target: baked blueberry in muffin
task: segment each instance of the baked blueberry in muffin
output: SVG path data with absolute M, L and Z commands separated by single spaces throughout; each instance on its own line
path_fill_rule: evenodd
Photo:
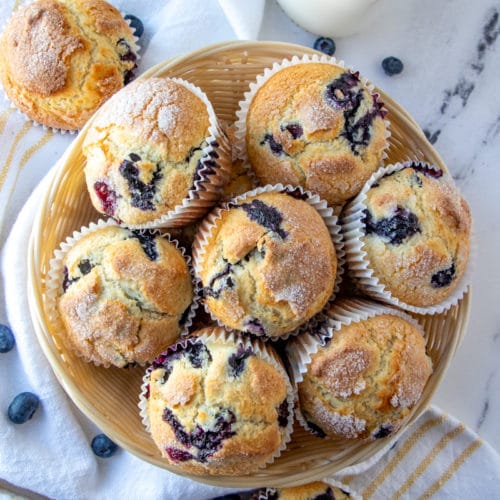
M 468 205 L 458 190 L 449 174 L 436 167 L 416 162 L 409 162 L 374 182 L 368 190 L 360 220 L 363 233 L 361 239 L 368 264 L 373 271 L 373 276 L 377 278 L 391 296 L 408 305 L 418 307 L 430 307 L 440 304 L 456 291 L 468 265 L 470 244 L 471 217 Z
M 33 120 L 44 125 L 64 130 L 76 130 L 81 128 L 92 114 L 110 97 L 129 82 L 137 65 L 138 51 L 131 29 L 118 10 L 104 0 L 37 0 L 16 10 L 9 21 L 0 39 L 0 75 L 3 87 L 7 95 L 17 108 Z
M 379 166 L 386 143 L 385 111 L 378 99 L 361 80 L 360 75 L 333 64 L 309 61 L 283 66 L 257 84 L 257 88 L 242 105 L 238 127 L 241 143 L 240 148 L 244 150 L 260 183 L 265 184 L 281 183 L 299 185 L 323 198 L 331 205 L 341 204 L 358 193 L 370 176 Z M 248 112 L 242 111 L 248 105 Z
M 282 192 L 265 192 L 238 199 L 222 209 L 212 222 L 208 221 L 200 227 L 194 253 L 195 270 L 202 282 L 205 304 L 213 316 L 230 328 L 270 337 L 278 337 L 293 331 L 321 310 L 332 295 L 336 276 L 337 256 L 327 225 L 315 208 L 303 200 Z
M 64 340 L 72 350 L 87 361 L 100 365 L 122 367 L 132 363 L 144 363 L 150 361 L 178 338 L 193 300 L 193 286 L 188 264 L 182 253 L 175 244 L 159 234 L 148 231 L 134 231 L 114 225 L 98 228 L 85 234 L 76 240 L 62 258 L 62 273 L 57 302 L 59 312 L 65 328 Z
M 228 334 L 219 328 L 205 328 L 178 342 L 155 360 L 146 373 L 142 404 L 146 422 L 149 427 L 153 439 L 164 457 L 173 465 L 186 472 L 197 474 L 241 474 L 257 470 L 272 459 L 284 445 L 291 430 L 292 416 L 292 398 L 291 389 L 285 372 L 271 348 L 254 341 L 250 342 L 235 334 Z

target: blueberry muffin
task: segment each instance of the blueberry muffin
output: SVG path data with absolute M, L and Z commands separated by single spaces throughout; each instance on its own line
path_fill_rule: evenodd
M 123 367 L 128 364 L 149 362 L 179 337 L 193 300 L 192 278 L 185 258 L 176 245 L 160 235 L 147 231 L 133 231 L 114 225 L 97 228 L 76 239 L 62 258 L 61 277 L 58 291 L 57 306 L 65 328 L 65 340 L 69 347 L 85 360 L 99 365 Z
M 374 305 L 374 314 L 358 317 L 350 323 L 344 322 L 326 345 L 320 346 L 308 365 L 302 380 L 298 382 L 299 409 L 308 429 L 317 435 L 349 439 L 377 439 L 391 435 L 400 428 L 419 399 L 432 372 L 432 361 L 426 353 L 425 341 L 421 329 L 415 323 L 398 311 L 385 307 L 378 311 Z M 330 313 L 335 317 L 335 311 L 345 302 L 337 301 Z M 347 307 L 348 314 L 356 313 L 356 302 Z
M 197 219 L 214 204 L 203 199 L 198 201 L 199 208 L 198 213 L 193 206 L 200 190 L 209 197 L 208 182 L 205 176 L 216 169 L 215 157 L 219 154 L 207 143 L 212 137 L 213 110 L 202 93 L 185 82 L 164 78 L 151 78 L 134 82 L 115 95 L 106 108 L 96 115 L 84 139 L 82 149 L 86 158 L 85 173 L 88 190 L 94 207 L 100 212 L 132 226 L 143 226 L 159 220 L 161 225 L 170 225 L 170 214 L 184 203 L 190 205 L 190 218 Z
M 220 328 L 205 328 L 180 341 L 156 359 L 147 371 L 141 399 L 142 414 L 154 441 L 165 459 L 179 470 L 191 474 L 237 475 L 252 473 L 274 459 L 288 441 L 292 426 L 293 393 L 286 374 L 273 351 L 256 340 L 251 342 L 240 336 L 227 334 Z
M 385 288 L 386 292 L 403 303 L 417 307 L 430 307 L 441 303 L 456 291 L 468 264 L 470 243 L 471 217 L 469 207 L 457 189 L 450 175 L 438 168 L 425 164 L 408 162 L 392 173 L 384 176 L 371 185 L 363 202 L 364 210 L 359 214 L 362 233 L 361 240 L 368 264 L 374 275 Z M 354 260 L 358 260 L 358 256 L 353 254 Z
M 112 95 L 122 88 L 132 78 L 137 59 L 137 47 L 131 29 L 118 10 L 103 0 L 37 0 L 15 11 L 8 23 L 0 39 L 0 78 L 6 94 L 16 107 L 31 119 L 46 126 L 64 130 L 76 130 L 81 128 L 92 114 Z
M 201 226 L 193 248 L 194 268 L 201 281 L 206 307 L 215 318 L 228 327 L 255 334 L 276 338 L 292 332 L 321 310 L 333 293 L 336 274 L 337 260 L 336 251 L 328 227 L 316 209 L 307 202 L 284 192 L 273 191 L 237 198 Z M 307 196 L 297 190 L 298 196 Z
M 243 136 L 247 156 L 261 185 L 278 183 L 298 185 L 318 195 L 332 205 L 342 204 L 357 194 L 373 172 L 379 167 L 386 144 L 386 127 L 382 105 L 361 80 L 358 74 L 336 65 L 323 62 L 305 62 L 283 67 L 259 84 L 247 103 L 248 110 L 238 123 L 239 134 Z

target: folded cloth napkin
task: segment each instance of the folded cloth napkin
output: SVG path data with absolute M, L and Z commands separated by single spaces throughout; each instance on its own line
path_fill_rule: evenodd
M 73 404 L 57 381 L 36 339 L 29 312 L 26 287 L 28 239 L 41 196 L 50 180 L 50 168 L 62 154 L 73 138 L 33 125 L 11 109 L 8 102 L 0 102 L 0 245 L 2 249 L 2 288 L 6 305 L 0 304 L 0 323 L 10 323 L 16 337 L 16 348 L 0 357 L 0 478 L 20 487 L 57 499 L 103 499 L 120 497 L 134 499 L 206 499 L 235 491 L 203 485 L 151 465 L 122 450 L 109 459 L 98 458 L 91 452 L 90 441 L 100 431 Z M 499 498 L 500 459 L 496 452 L 460 423 L 437 408 L 430 408 L 399 439 L 393 448 L 364 464 L 359 464 L 326 479 L 351 491 L 375 498 L 429 496 L 472 498 Z M 147 28 L 141 40 L 142 50 L 141 71 L 167 58 L 194 50 L 208 44 L 236 38 L 257 38 L 264 8 L 264 0 L 245 2 L 238 0 L 171 0 L 167 2 L 120 0 L 112 1 L 122 12 L 138 15 Z M 21 426 L 14 425 L 6 418 L 6 409 L 13 397 L 23 391 L 32 391 L 40 397 L 42 404 L 30 422 Z M 3 0 L 0 4 L 0 27 L 4 24 L 20 0 Z

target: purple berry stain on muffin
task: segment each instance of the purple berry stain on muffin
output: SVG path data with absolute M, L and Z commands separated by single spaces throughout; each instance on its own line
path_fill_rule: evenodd
M 253 350 L 251 346 L 245 348 L 241 342 L 238 346 L 236 353 L 231 354 L 228 359 L 229 371 L 230 375 L 234 377 L 240 376 L 244 369 L 246 360 L 249 356 L 255 355 Z
M 394 215 L 390 217 L 380 219 L 376 221 L 368 209 L 364 209 L 364 217 L 362 220 L 365 226 L 365 230 L 366 234 L 374 234 L 388 240 L 388 242 L 394 245 L 399 245 L 417 233 L 421 232 L 418 217 L 408 209 L 398 206 L 395 211 Z
M 270 231 L 274 232 L 284 239 L 288 236 L 287 232 L 283 230 L 280 226 L 282 222 L 282 216 L 276 208 L 266 204 L 260 200 L 256 199 L 249 203 L 244 203 L 240 205 L 252 221 L 256 222 Z
M 333 491 L 331 487 L 327 487 L 326 491 L 312 498 L 312 500 L 335 500 L 335 496 Z
M 454 280 L 456 271 L 454 263 L 452 263 L 451 266 L 445 269 L 441 270 L 434 274 L 431 278 L 431 283 L 432 287 L 437 288 L 442 288 L 447 286 Z
M 197 449 L 197 454 L 191 454 L 189 459 L 187 452 L 177 453 L 182 450 L 171 449 L 176 451 L 172 454 L 168 453 L 172 459 L 176 460 L 175 456 L 179 457 L 177 461 L 184 461 L 194 459 L 202 463 L 215 453 L 222 447 L 224 440 L 228 439 L 236 434 L 232 429 L 232 424 L 236 422 L 236 418 L 234 414 L 230 409 L 224 408 L 219 411 L 215 416 L 215 423 L 213 428 L 204 428 L 197 423 L 192 432 L 187 432 L 172 411 L 167 406 L 163 413 L 163 420 L 169 424 L 173 430 L 176 437 L 182 444 L 188 448 L 193 447 Z
M 443 172 L 441 169 L 437 168 L 435 169 L 430 167 L 426 165 L 414 164 L 413 163 L 410 167 L 417 171 L 423 173 L 425 176 L 437 179 L 441 178 L 443 176 Z
M 183 462 L 191 460 L 194 458 L 190 453 L 179 449 L 170 447 L 166 447 L 165 450 L 167 454 L 172 461 L 179 462 Z
M 231 276 L 232 271 L 233 267 L 231 263 L 227 263 L 222 270 L 214 275 L 210 280 L 207 287 L 204 288 L 204 294 L 213 298 L 218 299 L 220 296 L 223 290 L 230 289 L 234 287 L 234 282 Z
M 186 347 L 184 352 L 192 366 L 195 368 L 201 368 L 212 362 L 212 358 L 211 353 L 205 344 L 198 342 L 193 344 L 189 343 Z
M 303 129 L 301 125 L 297 123 L 291 123 L 287 124 L 282 124 L 281 123 L 280 128 L 282 131 L 286 131 L 285 130 L 289 132 L 293 139 L 297 139 L 303 136 Z
M 119 168 L 119 172 L 127 181 L 131 197 L 131 205 L 144 211 L 154 211 L 156 209 L 153 203 L 153 198 L 156 192 L 156 185 L 162 177 L 161 169 L 158 164 L 149 183 L 144 183 L 139 177 L 140 171 L 136 164 L 141 161 L 141 157 L 134 153 L 130 153 L 128 159 L 123 160 Z
M 361 98 L 362 91 L 359 87 L 359 77 L 358 73 L 343 73 L 342 75 L 329 84 L 327 86 L 325 93 L 325 101 L 331 106 L 335 108 L 344 110 L 349 109 L 359 106 L 359 102 Z
M 388 424 L 381 424 L 372 435 L 373 438 L 376 439 L 384 438 L 390 435 L 394 430 L 392 425 Z
M 156 245 L 156 237 L 155 233 L 150 231 L 144 230 L 132 230 L 133 236 L 138 239 L 141 246 L 146 255 L 153 261 L 158 259 L 159 256 Z
M 250 333 L 257 335 L 264 335 L 266 334 L 266 330 L 264 326 L 262 324 L 259 319 L 255 318 L 251 318 L 244 321 L 244 329 Z
M 344 73 L 328 85 L 325 92 L 325 100 L 331 106 L 344 112 L 344 129 L 340 135 L 348 140 L 353 154 L 359 155 L 368 144 L 371 138 L 371 127 L 374 120 L 378 115 L 384 117 L 383 104 L 379 103 L 376 96 L 372 96 L 373 103 L 372 108 L 359 118 L 358 116 L 360 107 L 363 100 L 363 89 L 360 84 L 359 75 L 356 71 L 356 73 Z
M 124 61 L 133 62 L 135 63 L 137 59 L 137 56 L 131 48 L 129 44 L 125 39 L 122 38 L 117 41 L 117 47 L 120 59 L 120 60 Z
M 101 204 L 101 208 L 106 215 L 113 216 L 115 212 L 117 199 L 118 197 L 115 191 L 111 189 L 107 183 L 103 181 L 98 181 L 94 183 L 94 190 Z
M 277 410 L 278 419 L 278 423 L 280 427 L 285 427 L 288 425 L 289 419 L 289 411 L 288 400 L 285 398 L 279 406 Z
M 282 154 L 286 154 L 283 149 L 283 146 L 275 140 L 274 136 L 272 134 L 266 133 L 262 141 L 261 140 L 260 145 L 263 145 L 268 144 L 269 147 L 272 153 L 277 156 L 281 156 Z
M 306 423 L 309 430 L 309 431 L 317 437 L 321 438 L 325 438 L 326 437 L 326 433 L 317 425 L 306 418 Z

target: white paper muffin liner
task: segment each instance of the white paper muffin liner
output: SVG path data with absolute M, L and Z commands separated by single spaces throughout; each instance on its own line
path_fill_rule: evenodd
M 445 299 L 434 306 L 420 307 L 405 303 L 394 296 L 375 274 L 371 267 L 367 253 L 364 249 L 364 243 L 362 239 L 365 234 L 363 221 L 367 193 L 371 186 L 383 177 L 412 165 L 416 165 L 437 170 L 438 167 L 419 161 L 409 161 L 402 163 L 397 163 L 380 168 L 372 175 L 360 192 L 346 207 L 340 221 L 345 242 L 346 263 L 349 274 L 354 280 L 360 291 L 374 298 L 408 311 L 420 314 L 431 314 L 442 313 L 458 303 L 465 293 L 471 281 L 474 248 L 472 234 L 467 267 L 452 293 Z M 454 181 L 449 176 L 450 182 Z M 444 171 L 444 175 L 449 175 Z
M 371 83 L 357 71 L 346 65 L 343 60 L 338 60 L 334 57 L 326 55 L 315 54 L 313 55 L 305 54 L 301 56 L 293 56 L 292 59 L 286 59 L 274 63 L 271 68 L 265 68 L 263 72 L 257 76 L 255 81 L 250 83 L 249 90 L 244 93 L 244 97 L 239 103 L 239 108 L 236 113 L 237 119 L 235 123 L 235 133 L 236 139 L 235 148 L 237 157 L 249 163 L 246 147 L 246 120 L 249 108 L 257 92 L 270 78 L 281 70 L 285 68 L 297 65 L 311 63 L 325 63 L 342 68 L 357 76 L 362 83 L 381 106 L 381 113 L 384 119 L 386 134 L 386 143 L 383 149 L 380 164 L 382 165 L 384 161 L 388 156 L 387 152 L 390 146 L 389 139 L 391 135 L 390 128 L 390 121 L 384 118 L 388 113 L 388 111 L 379 99 L 379 95 L 375 90 L 375 86 Z
M 291 439 L 293 430 L 295 397 L 293 388 L 288 375 L 277 353 L 259 339 L 250 337 L 234 331 L 229 331 L 221 327 L 215 326 L 201 329 L 196 331 L 196 336 L 184 337 L 170 347 L 161 355 L 155 359 L 160 359 L 164 354 L 176 352 L 179 347 L 183 348 L 189 343 L 193 343 L 200 339 L 204 342 L 210 342 L 228 344 L 243 344 L 244 348 L 251 348 L 256 355 L 270 364 L 281 374 L 286 382 L 287 392 L 288 414 L 288 423 L 284 431 L 284 436 L 279 447 L 273 455 L 259 468 L 262 469 L 271 464 L 277 459 L 286 448 Z M 150 423 L 148 413 L 148 400 L 147 395 L 149 388 L 149 381 L 150 373 L 156 368 L 154 364 L 147 368 L 141 387 L 138 404 L 140 417 L 147 432 L 150 433 Z
M 33 126 L 38 127 L 45 131 L 51 131 L 54 133 L 64 135 L 76 135 L 81 129 L 62 129 L 45 125 L 35 120 L 19 109 L 9 97 L 2 86 L 0 84 L 1 94 L 8 103 L 10 108 L 16 110 L 25 121 L 30 122 Z M 140 38 L 135 35 L 135 30 L 131 25 L 129 20 L 125 19 L 125 14 L 120 11 L 120 13 L 131 30 L 134 38 L 135 45 L 133 48 L 137 57 L 136 62 L 138 64 L 141 57 L 140 51 L 143 49 L 138 42 Z M 23 8 L 32 3 L 35 0 L 25 0 L 18 5 L 12 12 L 11 16 L 18 10 Z M 0 36 L 2 35 L 6 27 L 10 21 L 10 17 L 1 28 L 0 31 Z M 134 80 L 136 76 L 137 67 L 134 71 Z
M 128 229 L 110 218 L 106 220 L 100 219 L 96 223 L 92 222 L 87 226 L 85 226 L 74 232 L 61 243 L 59 248 L 54 251 L 54 256 L 50 261 L 46 279 L 46 308 L 51 324 L 54 325 L 56 331 L 63 334 L 59 337 L 67 348 L 80 357 L 79 352 L 69 343 L 65 341 L 64 337 L 65 327 L 58 310 L 57 305 L 63 279 L 64 259 L 69 250 L 84 236 L 105 227 L 112 226 L 120 227 L 124 229 Z M 193 299 L 182 325 L 181 329 L 179 333 L 179 338 L 187 333 L 192 325 L 197 310 L 199 306 L 199 290 L 192 266 L 191 258 L 183 247 L 179 245 L 178 241 L 170 237 L 169 233 L 162 233 L 157 230 L 152 230 L 152 232 L 160 235 L 175 246 L 181 253 L 187 265 L 190 274 L 193 287 Z M 100 363 L 96 361 L 91 361 L 94 365 L 108 368 L 114 365 L 108 363 Z M 145 366 L 148 362 L 137 362 L 138 365 Z
M 337 218 L 333 213 L 333 209 L 322 199 L 299 186 L 277 184 L 257 187 L 253 190 L 236 197 L 217 207 L 203 220 L 199 227 L 198 232 L 192 247 L 193 265 L 196 278 L 201 282 L 200 271 L 201 263 L 206 252 L 205 247 L 209 243 L 212 231 L 217 221 L 221 218 L 224 211 L 242 203 L 247 199 L 263 193 L 277 192 L 282 193 L 289 193 L 298 192 L 306 197 L 305 201 L 319 213 L 327 227 L 334 245 L 337 259 L 337 268 L 333 293 L 322 310 L 326 310 L 333 301 L 338 293 L 344 272 L 345 256 L 341 231 Z M 285 340 L 290 336 L 299 334 L 318 318 L 314 316 L 296 329 L 283 335 L 273 337 L 252 333 L 265 340 Z M 224 328 L 230 328 L 212 314 L 205 302 L 204 305 L 205 310 L 218 325 Z M 201 290 L 204 285 L 200 284 Z
M 425 332 L 421 324 L 411 316 L 403 311 L 390 306 L 359 298 L 344 298 L 336 301 L 328 312 L 331 322 L 331 330 L 332 336 L 344 326 L 360 322 L 379 315 L 388 314 L 399 317 L 410 323 L 418 329 L 424 338 Z M 317 336 L 306 333 L 290 340 L 285 347 L 290 372 L 290 376 L 294 389 L 296 400 L 295 416 L 304 429 L 314 433 L 309 426 L 300 409 L 298 393 L 298 384 L 303 381 L 303 377 L 307 370 L 312 358 L 324 344 Z M 324 439 L 330 439 L 327 435 Z

